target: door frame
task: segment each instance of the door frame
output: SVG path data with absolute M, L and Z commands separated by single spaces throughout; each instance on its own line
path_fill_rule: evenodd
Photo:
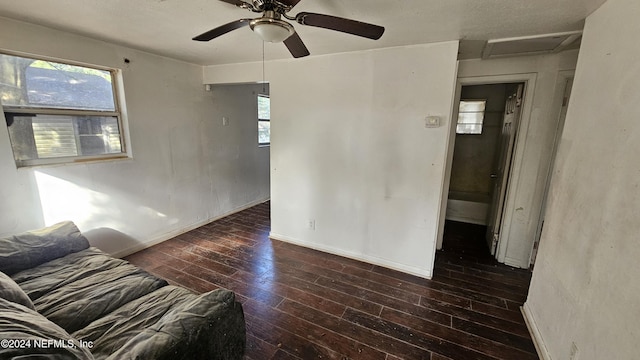
M 504 204 L 504 212 L 500 226 L 500 234 L 503 235 L 498 244 L 495 258 L 500 262 L 505 262 L 507 248 L 511 239 L 507 236 L 514 213 L 513 195 L 516 190 L 522 166 L 524 154 L 533 104 L 537 73 L 524 73 L 520 74 L 512 74 L 465 77 L 459 77 L 456 82 L 455 97 L 452 109 L 451 120 L 449 131 L 449 135 L 443 191 L 441 195 L 441 205 L 436 248 L 442 250 L 446 209 L 453 161 L 453 154 L 455 147 L 455 139 L 459 105 L 461 98 L 462 86 L 499 84 L 506 83 L 524 83 L 524 94 L 520 120 L 517 130 L 513 152 L 512 161 Z
M 571 80 L 572 83 L 575 78 L 575 70 L 563 70 L 558 72 L 558 77 L 556 83 L 556 89 L 563 89 L 554 99 L 553 106 L 561 109 L 559 114 L 554 137 L 550 162 L 546 177 L 539 217 L 535 235 L 532 245 L 530 266 L 534 266 L 534 251 L 538 250 L 533 247 L 540 242 L 542 235 L 544 219 L 546 214 L 546 209 L 551 181 L 553 175 L 559 143 L 563 132 L 566 116 L 568 109 L 568 103 L 564 103 L 570 99 L 571 89 L 568 87 Z

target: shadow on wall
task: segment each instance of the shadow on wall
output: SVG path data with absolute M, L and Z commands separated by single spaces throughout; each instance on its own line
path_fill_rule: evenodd
M 110 228 L 101 228 L 97 228 L 82 233 L 89 241 L 90 245 L 98 248 L 110 254 L 114 254 L 116 257 L 120 257 L 126 254 L 119 254 L 122 249 L 139 248 L 143 248 L 143 243 L 126 234 Z

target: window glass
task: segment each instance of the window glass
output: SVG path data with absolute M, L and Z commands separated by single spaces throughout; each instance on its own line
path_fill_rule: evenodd
M 62 63 L 54 61 L 0 54 L 0 94 L 15 159 L 18 166 L 23 166 L 73 161 L 78 157 L 112 157 L 124 153 L 120 111 L 115 94 L 114 70 L 108 70 Z
M 456 133 L 461 134 L 481 134 L 484 119 L 484 115 L 486 104 L 486 100 L 461 100 L 460 102 Z
M 13 73 L 13 81 L 7 82 L 2 82 L 3 89 L 2 94 L 3 105 L 8 106 L 59 108 L 67 108 L 102 111 L 116 111 L 113 93 L 112 74 L 108 71 L 72 65 L 49 61 L 39 60 L 0 54 L 0 63 L 4 69 L 9 70 Z
M 258 98 L 258 119 L 263 120 L 270 120 L 270 98 L 266 95 L 259 95 Z
M 270 145 L 270 98 L 266 95 L 258 95 L 258 145 Z
M 460 103 L 460 112 L 483 112 L 485 111 L 486 101 L 484 100 L 472 101 L 474 100 L 462 100 Z
M 12 125 L 8 127 L 11 141 L 14 145 L 14 156 L 17 161 L 25 161 L 37 159 L 43 159 L 121 153 L 122 149 L 117 117 L 52 115 L 38 115 L 32 116 L 21 114 L 11 116 Z

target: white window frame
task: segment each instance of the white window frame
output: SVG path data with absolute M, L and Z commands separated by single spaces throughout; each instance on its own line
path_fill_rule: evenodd
M 130 157 L 130 153 L 128 143 L 129 141 L 125 109 L 123 105 L 124 101 L 122 81 L 122 73 L 120 69 L 113 68 L 38 55 L 26 54 L 0 49 L 0 54 L 44 61 L 49 61 L 69 65 L 82 67 L 110 72 L 111 76 L 111 80 L 114 104 L 114 111 L 85 110 L 70 108 L 56 108 L 25 106 L 2 105 L 6 127 L 8 122 L 7 115 L 12 115 L 19 116 L 20 114 L 47 115 L 92 116 L 114 117 L 117 119 L 119 131 L 121 152 L 117 153 L 90 155 L 82 155 L 58 157 L 23 160 L 15 160 L 17 168 L 47 165 L 62 164 L 119 159 L 125 159 Z M 13 153 L 13 143 L 12 145 L 12 155 Z
M 258 137 L 258 146 L 261 147 L 269 147 L 270 145 L 270 133 L 269 136 L 269 142 L 260 142 L 259 134 Z M 258 99 L 262 97 L 270 100 L 270 96 L 267 94 L 258 94 L 256 100 L 257 102 L 258 100 Z M 259 110 L 257 116 L 258 125 L 261 121 L 269 122 L 270 124 L 270 116 L 269 119 L 264 119 L 260 118 L 259 114 Z

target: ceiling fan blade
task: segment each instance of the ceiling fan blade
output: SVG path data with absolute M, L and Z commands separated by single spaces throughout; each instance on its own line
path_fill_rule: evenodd
M 215 38 L 225 34 L 231 31 L 248 25 L 252 19 L 241 19 L 218 27 L 208 31 L 193 38 L 193 40 L 200 41 L 209 41 Z
M 386 28 L 379 26 L 354 20 L 321 14 L 303 12 L 296 15 L 296 21 L 301 24 L 329 29 L 363 37 L 375 40 L 379 39 L 383 34 Z
M 294 58 L 298 58 L 310 55 L 308 50 L 297 33 L 293 33 L 290 37 L 285 40 L 284 43 Z

